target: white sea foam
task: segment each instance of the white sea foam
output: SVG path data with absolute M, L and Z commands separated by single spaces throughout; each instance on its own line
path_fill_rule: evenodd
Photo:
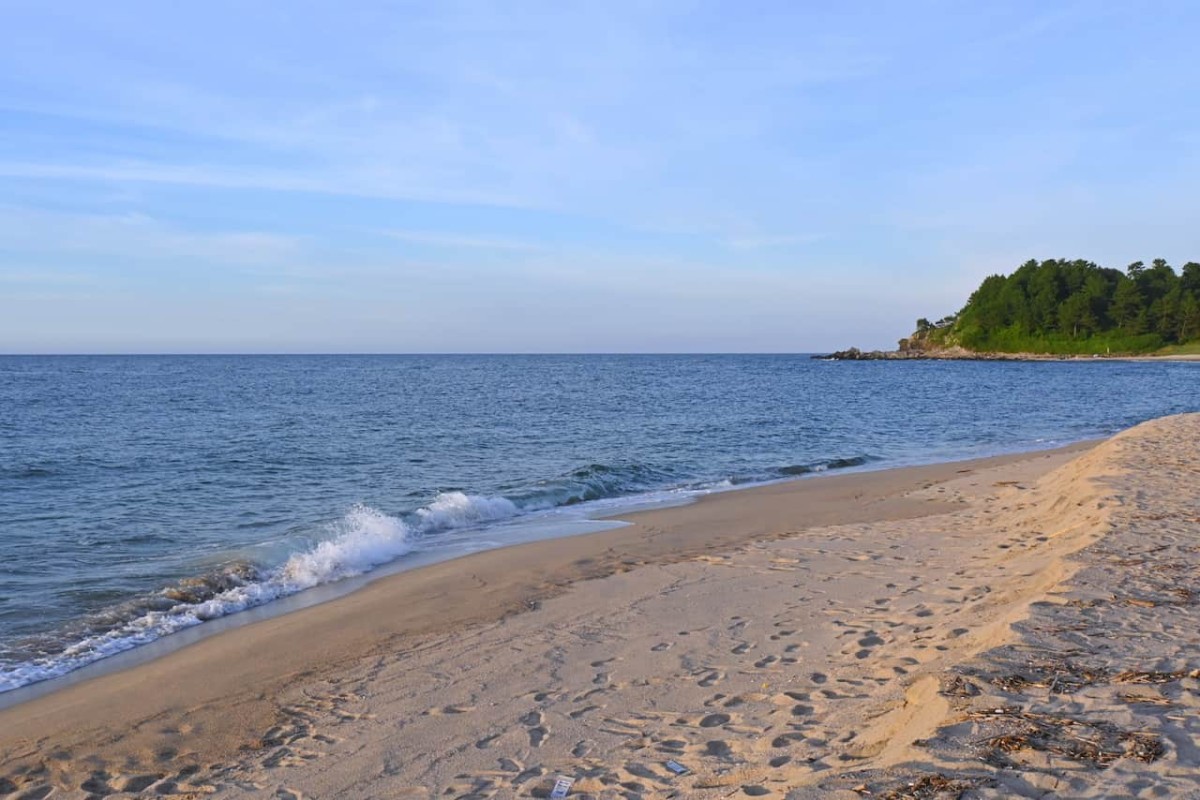
M 417 510 L 416 514 L 420 521 L 422 532 L 431 532 L 451 528 L 464 527 L 511 518 L 518 514 L 519 510 L 513 502 L 503 497 L 490 497 L 471 495 L 456 491 L 441 494 L 428 506 Z
M 469 527 L 510 518 L 520 513 L 518 507 L 505 498 L 468 495 L 461 492 L 440 493 L 433 502 L 415 512 L 412 524 L 362 504 L 353 506 L 343 518 L 329 525 L 329 536 L 303 552 L 295 553 L 277 567 L 262 571 L 256 579 L 221 591 L 198 603 L 180 603 L 165 610 L 146 611 L 116 627 L 78 640 L 57 654 L 14 665 L 0 666 L 0 692 L 59 676 L 90 663 L 145 644 L 169 634 L 214 619 L 254 607 L 320 585 L 360 575 L 412 551 L 422 535 L 455 528 Z
M 336 535 L 306 551 L 292 556 L 268 580 L 283 583 L 293 592 L 360 574 L 410 552 L 413 548 L 412 533 L 407 525 L 401 520 L 361 504 L 355 506 L 336 525 Z

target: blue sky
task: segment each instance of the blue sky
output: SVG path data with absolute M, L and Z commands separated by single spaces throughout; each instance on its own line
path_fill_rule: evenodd
M 1190 2 L 603 3 L 61 2 L 0 2 L 0 352 L 545 352 L 814 351 L 850 346 L 891 346 L 920 317 L 956 311 L 981 278 L 1032 258 L 1086 257 L 1112 267 L 1161 256 L 1177 265 L 1200 256 L 1200 74 L 1195 55 L 1200 7 Z

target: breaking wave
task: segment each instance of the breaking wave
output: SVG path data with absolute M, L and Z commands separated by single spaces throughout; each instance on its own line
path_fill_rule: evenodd
M 857 456 L 849 458 L 840 458 L 806 464 L 791 465 L 778 468 L 777 473 L 782 476 L 798 476 L 834 470 L 863 466 L 879 459 L 870 456 Z
M 0 646 L 0 693 L 59 676 L 99 660 L 141 646 L 169 634 L 325 584 L 357 576 L 412 552 L 424 538 L 447 530 L 478 527 L 537 511 L 658 490 L 696 491 L 864 465 L 874 459 L 868 455 L 773 468 L 759 473 L 703 482 L 689 482 L 673 470 L 634 463 L 586 465 L 555 478 L 513 488 L 506 496 L 483 496 L 454 491 L 439 494 L 430 504 L 396 517 L 362 504 L 351 507 L 342 518 L 328 524 L 319 540 L 270 566 L 243 560 L 232 562 L 201 576 L 185 578 L 154 593 L 138 596 L 85 616 L 56 631 Z
M 330 524 L 325 538 L 272 568 L 239 561 L 202 576 L 186 578 L 155 593 L 135 598 L 89 615 L 55 634 L 25 639 L 0 652 L 0 693 L 58 676 L 197 624 L 261 605 L 313 587 L 359 575 L 411 552 L 421 534 L 499 520 L 516 515 L 517 507 L 508 499 L 481 497 L 453 492 L 443 494 L 405 520 L 364 505 L 353 506 L 342 518 Z
M 563 506 L 570 506 L 593 501 L 636 494 L 666 487 L 688 488 L 683 475 L 670 469 L 654 467 L 634 462 L 613 464 L 593 463 L 548 480 L 539 481 L 530 486 L 514 490 L 508 495 L 522 511 L 532 511 Z

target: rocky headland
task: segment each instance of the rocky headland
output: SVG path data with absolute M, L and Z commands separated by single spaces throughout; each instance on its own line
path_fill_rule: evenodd
M 1062 355 L 1026 352 L 997 352 L 972 350 L 959 344 L 948 344 L 939 333 L 954 321 L 951 316 L 932 324 L 919 319 L 917 330 L 908 337 L 899 340 L 897 349 L 893 351 L 872 350 L 866 351 L 853 347 L 827 354 L 814 355 L 813 359 L 840 361 L 912 360 L 975 360 L 998 361 L 1068 360 L 1078 358 L 1090 358 L 1094 356 Z
M 1077 358 L 1089 358 L 1093 356 L 1067 356 L 1048 354 L 1024 353 L 977 352 L 958 346 L 944 348 L 928 349 L 900 349 L 893 351 L 864 351 L 854 347 L 828 354 L 814 355 L 813 359 L 840 361 L 911 360 L 977 360 L 1000 361 L 1063 360 Z

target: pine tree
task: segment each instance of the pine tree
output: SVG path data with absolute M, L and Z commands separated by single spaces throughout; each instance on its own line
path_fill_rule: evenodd
M 1144 332 L 1140 327 L 1141 317 L 1144 310 L 1144 305 L 1140 294 L 1134 281 L 1123 277 L 1118 283 L 1114 292 L 1110 309 L 1110 317 L 1117 326 L 1127 334 L 1134 335 Z
M 1193 294 L 1184 294 L 1180 302 L 1179 315 L 1179 342 L 1188 342 L 1200 338 L 1200 298 Z
M 1179 276 L 1164 259 L 1154 259 L 1149 267 L 1140 261 L 1129 265 L 1125 271 L 1103 268 L 1091 261 L 1054 259 L 1027 262 L 1010 275 L 987 276 L 959 313 L 933 324 L 921 319 L 918 325 L 932 341 L 953 342 L 974 350 L 1039 350 L 1068 353 L 1105 352 L 1142 352 L 1177 342 L 1200 339 L 1200 263 L 1188 262 Z

